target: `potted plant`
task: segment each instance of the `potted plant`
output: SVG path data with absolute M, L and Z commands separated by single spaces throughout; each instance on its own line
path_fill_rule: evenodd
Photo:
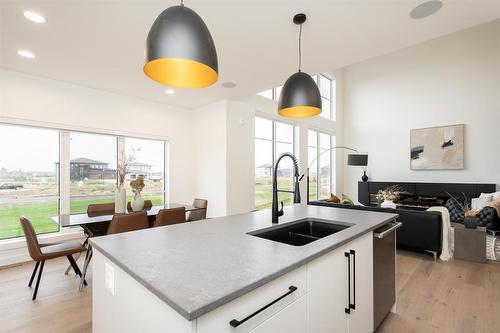
M 468 200 L 464 200 L 462 201 L 457 201 L 457 205 L 459 209 L 463 212 L 464 216 L 464 224 L 466 228 L 473 229 L 477 228 L 479 224 L 479 211 L 472 209 L 470 204 Z
M 399 186 L 395 185 L 387 187 L 383 190 L 379 190 L 376 196 L 376 197 L 379 202 L 383 200 L 383 202 L 381 202 L 380 207 L 385 208 L 391 208 L 396 209 L 396 205 L 395 202 L 399 197 L 399 195 L 401 191 Z
M 144 206 L 144 200 L 141 195 L 141 192 L 145 186 L 144 180 L 144 176 L 138 176 L 138 177 L 130 182 L 130 185 L 134 194 L 134 196 L 131 202 L 131 207 L 133 211 L 139 211 L 143 210 Z

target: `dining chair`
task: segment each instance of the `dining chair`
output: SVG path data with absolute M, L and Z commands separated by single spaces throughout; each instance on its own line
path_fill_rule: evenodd
M 100 204 L 89 204 L 87 208 L 87 214 L 90 218 L 91 217 L 106 215 L 110 215 L 114 214 L 115 210 L 115 204 L 113 203 L 104 203 Z
M 107 215 L 113 215 L 115 211 L 115 204 L 113 203 L 101 203 L 99 204 L 89 204 L 87 207 L 87 214 L 89 217 L 93 217 Z M 92 236 L 92 235 L 87 232 L 89 231 L 85 228 L 84 227 L 84 231 L 86 235 L 86 239 L 84 243 L 85 246 L 88 242 L 88 238 Z M 64 274 L 68 274 L 71 269 L 71 265 L 69 265 L 66 270 Z M 75 258 L 76 262 L 80 257 L 80 252 L 77 257 Z
M 139 212 L 135 212 L 123 214 L 115 214 L 112 219 L 108 227 L 107 235 L 125 232 L 137 230 L 144 229 L 149 227 L 148 216 L 144 210 Z
M 154 227 L 170 225 L 175 224 L 182 223 L 186 222 L 186 212 L 185 207 L 177 207 L 179 208 L 161 209 L 158 213 L 155 220 Z
M 194 199 L 193 204 L 194 207 L 199 209 L 191 211 L 188 212 L 187 221 L 194 221 L 206 219 L 208 201 L 204 199 L 200 199 L 196 198 L 198 199 Z
M 151 200 L 144 200 L 144 208 L 142 209 L 146 210 L 150 209 L 153 205 Z M 127 211 L 131 212 L 133 211 L 131 205 L 131 201 L 127 202 Z
M 145 229 L 149 227 L 148 215 L 147 215 L 146 211 L 141 211 L 139 212 L 128 213 L 120 214 L 115 214 L 112 219 L 108 226 L 107 235 L 115 234 L 120 233 L 138 230 Z M 92 247 L 89 243 L 84 263 L 83 272 L 82 274 L 84 278 L 87 272 L 88 266 L 92 257 L 93 253 Z M 82 290 L 84 283 L 81 283 L 79 289 Z
M 33 226 L 30 220 L 23 216 L 19 218 L 25 237 L 30 256 L 36 263 L 30 279 L 28 286 L 31 287 L 38 269 L 38 275 L 34 291 L 32 296 L 32 300 L 36 299 L 37 294 L 44 266 L 46 260 L 58 258 L 66 256 L 75 273 L 82 278 L 82 283 L 86 285 L 86 282 L 82 276 L 82 274 L 75 260 L 72 255 L 78 253 L 88 250 L 86 247 L 78 242 L 73 241 L 69 242 L 44 244 L 40 244 Z

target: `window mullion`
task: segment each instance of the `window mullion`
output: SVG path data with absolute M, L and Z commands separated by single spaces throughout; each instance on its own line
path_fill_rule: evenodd
M 169 188 L 167 184 L 167 180 L 169 182 L 170 180 L 169 175 L 170 177 L 169 170 L 168 158 L 169 156 L 169 146 L 168 142 L 164 141 L 164 178 L 163 176 L 164 181 L 163 196 L 163 200 L 164 204 L 170 201 L 170 197 Z
M 117 161 L 116 159 L 117 170 L 118 172 L 118 166 L 120 165 L 120 161 L 126 161 L 125 142 L 125 138 L 123 137 L 117 137 L 116 155 Z M 118 187 L 118 182 L 119 180 L 118 173 L 116 176 L 116 184 Z
M 317 169 L 316 171 L 317 177 L 316 196 L 316 199 L 319 200 L 320 198 L 321 177 L 320 172 L 320 157 L 321 149 L 319 139 L 319 133 L 320 132 L 316 131 L 316 136 L 317 156 L 317 161 L 316 165 Z
M 64 131 L 60 130 L 59 133 L 59 168 L 58 172 L 59 184 L 59 214 L 70 214 L 70 134 L 68 131 Z

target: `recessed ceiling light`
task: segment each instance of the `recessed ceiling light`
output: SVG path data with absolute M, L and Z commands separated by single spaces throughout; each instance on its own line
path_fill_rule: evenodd
M 232 88 L 236 87 L 236 83 L 232 82 L 225 82 L 221 85 L 225 88 Z
M 435 13 L 439 10 L 440 10 L 443 5 L 442 1 L 440 0 L 431 0 L 422 3 L 413 9 L 410 13 L 410 17 L 414 19 L 419 19 L 427 17 Z
M 17 53 L 19 55 L 26 58 L 31 58 L 29 59 L 35 58 L 35 55 L 31 52 L 27 50 L 18 50 Z
M 29 11 L 25 11 L 24 14 L 25 17 L 31 21 L 38 23 L 45 23 L 46 21 L 46 19 L 41 15 L 35 12 Z
M 171 95 L 175 94 L 175 91 L 172 89 L 166 89 L 165 92 L 166 94 Z

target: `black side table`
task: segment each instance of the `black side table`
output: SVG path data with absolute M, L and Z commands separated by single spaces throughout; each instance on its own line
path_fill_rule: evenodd
M 482 263 L 486 262 L 486 227 L 478 227 L 475 229 L 467 229 L 463 224 L 453 223 L 454 231 L 454 258 L 464 260 L 478 262 Z

